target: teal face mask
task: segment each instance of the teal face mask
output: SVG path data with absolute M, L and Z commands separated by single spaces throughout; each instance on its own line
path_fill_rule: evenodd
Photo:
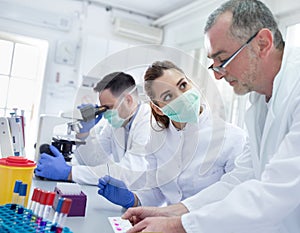
M 172 120 L 176 122 L 185 123 L 193 123 L 197 122 L 199 116 L 200 106 L 200 95 L 199 91 L 195 88 L 191 88 L 191 89 L 185 92 L 181 95 L 162 108 L 161 107 L 162 112 Z
M 120 117 L 117 109 L 118 109 L 124 100 L 123 98 L 122 101 L 121 101 L 116 109 L 108 109 L 103 115 L 106 120 L 115 128 L 119 128 L 123 126 L 123 125 L 126 120 Z M 136 88 L 135 86 L 128 94 L 132 94 L 132 93 Z
M 121 128 L 125 121 L 125 119 L 121 118 L 119 115 L 117 110 L 115 109 L 109 109 L 105 112 L 104 113 L 104 118 L 108 120 L 108 122 L 113 126 L 111 127 L 117 128 Z

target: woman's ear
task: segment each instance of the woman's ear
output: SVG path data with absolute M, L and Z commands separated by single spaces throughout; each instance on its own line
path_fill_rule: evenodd
M 164 116 L 165 115 L 158 106 L 157 106 L 152 102 L 150 102 L 150 106 L 157 115 Z

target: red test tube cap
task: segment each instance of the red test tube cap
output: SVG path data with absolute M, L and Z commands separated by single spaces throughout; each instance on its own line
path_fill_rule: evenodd
M 45 191 L 43 191 L 41 192 L 40 201 L 39 200 L 40 204 L 45 205 L 46 203 L 47 197 L 49 192 Z
M 53 205 L 56 194 L 55 192 L 49 192 L 48 195 L 46 202 L 46 205 L 52 206 Z
M 70 210 L 72 202 L 73 201 L 69 198 L 65 198 L 64 203 L 63 201 L 61 212 L 65 214 L 68 214 Z
M 36 200 L 34 201 L 39 202 L 40 202 L 41 194 L 42 194 L 42 190 L 38 188 L 37 187 Z
M 38 202 L 38 198 L 40 194 L 39 191 L 40 193 L 40 189 L 39 188 L 35 188 L 33 192 L 31 200 L 36 202 L 37 200 Z

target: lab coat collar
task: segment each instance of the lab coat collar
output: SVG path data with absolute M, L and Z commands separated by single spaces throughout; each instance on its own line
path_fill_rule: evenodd
M 132 116 L 129 121 L 124 127 L 127 131 L 129 131 L 134 120 L 139 110 L 141 104 L 139 103 L 137 107 L 137 108 Z
M 286 46 L 284 50 L 282 63 L 281 68 L 274 80 L 273 86 L 272 97 L 270 101 L 274 102 L 274 104 L 271 104 L 271 110 L 275 115 L 280 113 L 283 107 L 286 106 L 288 98 L 297 86 L 296 83 L 300 81 L 297 78 L 300 71 L 300 67 L 295 67 L 294 63 L 295 59 L 300 60 L 300 48 L 292 48 Z
M 259 179 L 261 171 L 264 169 L 265 164 L 268 160 L 265 149 L 268 145 L 268 140 L 267 140 L 270 136 L 270 130 L 275 121 L 285 110 L 286 106 L 288 106 L 288 98 L 297 86 L 296 83 L 299 81 L 294 77 L 297 77 L 300 72 L 300 67 L 295 67 L 294 63 L 295 57 L 299 56 L 300 51 L 297 49 L 291 49 L 286 47 L 284 51 L 282 63 L 281 68 L 274 80 L 273 86 L 272 97 L 268 103 L 265 102 L 265 96 L 257 93 L 251 93 L 249 101 L 253 104 L 248 110 L 245 118 L 246 118 L 247 129 L 248 129 L 250 135 L 256 135 L 255 140 L 252 137 L 251 148 L 252 154 L 254 155 L 253 160 L 254 164 L 259 163 L 260 171 L 256 170 L 256 175 Z M 261 132 L 259 126 L 259 122 L 263 121 L 265 122 Z M 268 106 L 266 115 L 263 113 Z M 256 160 L 260 160 L 259 162 Z

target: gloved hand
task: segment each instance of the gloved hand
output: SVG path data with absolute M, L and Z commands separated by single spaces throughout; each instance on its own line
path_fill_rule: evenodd
M 79 129 L 80 132 L 78 133 L 86 133 L 90 131 L 90 129 L 94 127 L 101 119 L 103 114 L 99 114 L 95 119 L 91 120 L 86 122 L 87 121 L 80 121 L 81 126 L 83 127 Z M 80 109 L 89 105 L 93 106 L 94 107 L 98 107 L 100 106 L 89 104 L 82 104 L 76 107 L 79 109 Z
M 35 170 L 35 174 L 38 176 L 53 180 L 63 180 L 67 181 L 68 179 L 69 174 L 71 171 L 71 166 L 67 165 L 64 158 L 57 148 L 52 145 L 49 146 L 49 147 L 54 156 L 52 156 L 46 153 L 42 153 L 38 162 L 37 168 Z
M 127 189 L 127 188 L 124 182 L 120 180 L 118 180 L 107 175 L 99 179 L 98 187 L 99 187 L 98 193 L 113 203 L 119 205 L 123 206 L 125 208 L 133 207 L 135 202 L 135 198 L 133 193 Z

